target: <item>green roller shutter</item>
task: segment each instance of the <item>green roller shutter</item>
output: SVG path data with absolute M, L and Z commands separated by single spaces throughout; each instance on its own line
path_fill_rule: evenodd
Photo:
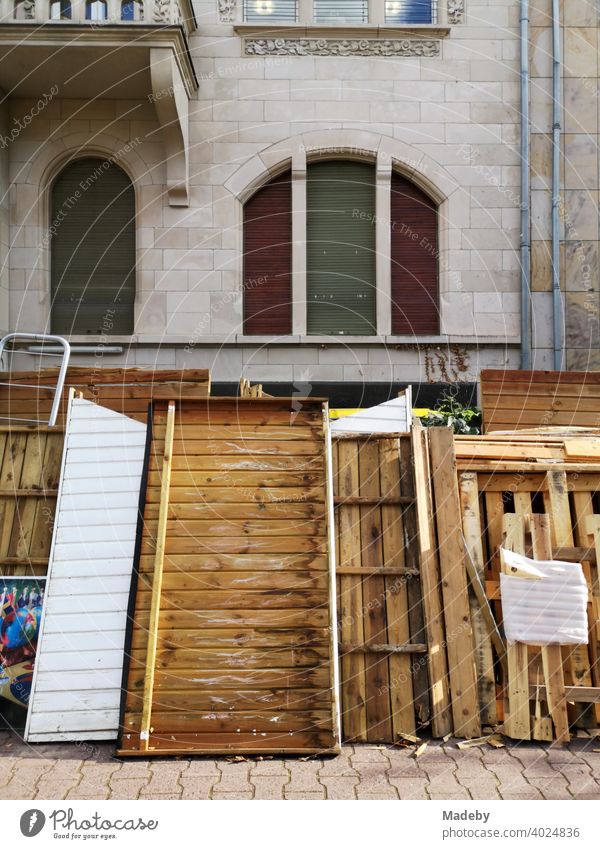
M 81 159 L 67 165 L 55 181 L 52 192 L 51 242 L 52 332 L 66 334 L 133 334 L 135 285 L 135 204 L 134 189 L 127 175 L 114 163 L 100 159 Z
M 329 160 L 310 164 L 307 173 L 307 328 L 309 334 L 323 334 L 376 335 L 375 220 L 375 169 L 373 165 L 354 161 Z

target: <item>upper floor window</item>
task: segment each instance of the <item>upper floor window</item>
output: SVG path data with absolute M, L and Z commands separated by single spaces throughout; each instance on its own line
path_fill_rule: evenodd
M 72 16 L 72 12 L 70 0 L 54 0 L 50 4 L 50 20 L 70 20 Z
M 143 7 L 142 0 L 122 0 L 121 7 L 121 20 L 126 21 L 131 21 L 131 22 L 143 20 Z
M 244 17 L 245 21 L 255 23 L 262 23 L 270 21 L 280 21 L 295 22 L 297 19 L 297 0 L 244 0 Z
M 86 5 L 86 10 L 85 14 L 86 20 L 97 21 L 106 21 L 108 18 L 108 6 L 106 0 L 87 0 Z
M 435 335 L 439 332 L 438 281 L 438 216 L 436 204 L 416 185 L 396 172 L 392 173 L 390 216 L 384 220 L 376 214 L 375 164 L 366 162 L 336 159 L 309 163 L 306 175 L 306 288 L 302 301 L 292 302 L 292 202 L 290 173 L 286 172 L 259 189 L 246 203 L 244 209 L 244 334 L 284 335 L 292 333 L 292 310 L 306 310 L 306 333 L 316 335 L 376 335 L 378 291 L 376 273 L 376 227 L 390 227 L 391 299 L 390 305 L 392 333 L 398 335 Z
M 436 0 L 385 0 L 385 21 L 389 24 L 429 24 L 437 22 L 437 4 Z
M 301 14 L 302 23 L 359 25 L 368 23 L 407 24 L 428 24 L 437 23 L 437 4 L 446 0 L 384 0 L 381 6 L 373 4 L 370 14 L 369 3 L 374 0 L 314 0 L 299 11 L 298 0 L 243 0 L 244 21 L 254 23 L 283 22 L 297 22 Z
M 132 183 L 123 170 L 108 160 L 86 158 L 69 163 L 55 180 L 51 192 L 51 325 L 53 334 L 131 334 L 133 330 L 135 285 L 135 198 Z
M 369 4 L 368 0 L 313 0 L 314 20 L 317 23 L 341 23 L 356 24 L 367 23 L 369 19 Z

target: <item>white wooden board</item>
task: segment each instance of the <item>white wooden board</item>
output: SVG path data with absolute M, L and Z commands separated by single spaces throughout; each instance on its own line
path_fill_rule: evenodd
M 362 410 L 331 422 L 330 427 L 332 435 L 344 433 L 408 433 L 411 427 L 412 413 L 412 403 L 411 388 L 407 387 L 403 395 L 376 406 Z
M 146 425 L 82 399 L 74 399 L 69 406 L 63 461 L 45 596 L 45 604 L 38 645 L 25 737 L 29 742 L 80 740 L 109 740 L 117 737 L 128 598 L 133 565 L 139 493 L 143 469 L 146 434 Z

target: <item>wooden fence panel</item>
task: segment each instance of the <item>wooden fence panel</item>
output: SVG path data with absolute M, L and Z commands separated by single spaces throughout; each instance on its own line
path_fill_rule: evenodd
M 59 429 L 0 426 L 0 576 L 44 576 L 47 569 L 60 473 L 64 433 Z
M 481 375 L 481 403 L 483 411 L 484 432 L 536 427 L 565 426 L 600 427 L 600 372 L 574 372 L 499 370 L 482 370 Z
M 165 434 L 168 448 L 167 401 L 155 404 L 149 473 L 136 586 L 132 590 L 135 610 L 130 641 L 120 745 L 121 755 L 159 755 L 192 752 L 310 753 L 336 751 L 338 744 L 330 618 L 331 609 L 328 551 L 328 512 L 326 498 L 326 449 L 322 401 L 307 401 L 296 411 L 289 399 L 244 399 L 177 402 L 170 464 L 170 484 L 164 487 Z M 212 451 L 227 430 L 232 440 L 242 442 L 250 427 L 256 447 L 231 469 L 224 461 L 229 454 Z M 147 647 L 155 654 L 153 685 L 150 693 L 147 683 Z M 158 611 L 152 603 L 157 566 L 163 571 Z M 296 443 L 306 441 L 307 454 L 288 454 L 285 446 Z M 148 630 L 157 611 L 158 629 L 149 645 Z M 156 551 L 164 530 L 164 556 Z
M 344 738 L 351 741 L 394 742 L 404 734 L 412 735 L 430 720 L 426 646 L 424 634 L 410 441 L 410 437 L 355 437 L 345 434 L 334 440 L 335 486 L 341 680 L 341 698 Z

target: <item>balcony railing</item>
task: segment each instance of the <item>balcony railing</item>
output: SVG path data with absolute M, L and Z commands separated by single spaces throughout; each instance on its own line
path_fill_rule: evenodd
M 446 24 L 447 0 L 243 0 L 243 20 L 248 23 L 285 23 L 357 25 L 371 23 L 395 25 L 409 25 Z
M 0 0 L 0 23 L 9 23 L 24 24 L 28 23 L 47 24 L 100 25 L 104 24 L 182 26 L 188 34 L 196 28 L 192 7 L 191 0 Z

